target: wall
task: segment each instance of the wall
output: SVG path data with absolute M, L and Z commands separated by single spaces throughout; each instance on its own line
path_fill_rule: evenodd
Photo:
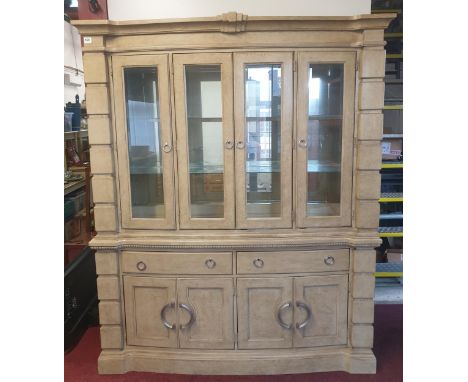
M 337 15 L 341 16 L 361 14 L 370 14 L 371 0 L 173 0 L 169 2 L 162 0 L 108 0 L 108 14 L 110 20 L 152 19 L 181 18 L 215 16 L 226 12 L 235 11 L 252 16 L 325 16 Z
M 75 103 L 75 95 L 78 94 L 81 102 L 84 98 L 85 94 L 85 89 L 83 73 L 83 68 L 81 44 L 80 36 L 78 30 L 68 22 L 64 21 L 64 104 L 70 101 Z

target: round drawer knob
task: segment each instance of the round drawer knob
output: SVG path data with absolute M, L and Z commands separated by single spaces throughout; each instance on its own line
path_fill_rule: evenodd
M 262 268 L 264 265 L 264 261 L 262 259 L 258 258 L 253 261 L 254 266 L 258 268 Z
M 139 271 L 145 271 L 147 267 L 145 263 L 141 261 L 137 263 L 136 266 Z
M 207 268 L 212 269 L 216 266 L 216 262 L 212 259 L 210 258 L 205 261 L 205 264 Z
M 325 264 L 329 265 L 333 265 L 335 262 L 335 260 L 333 256 L 326 256 L 324 260 Z

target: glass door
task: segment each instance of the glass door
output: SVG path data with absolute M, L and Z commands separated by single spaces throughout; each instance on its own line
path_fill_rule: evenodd
M 114 89 L 115 113 L 119 170 L 122 228 L 161 229 L 175 228 L 174 186 L 173 171 L 173 149 L 170 119 L 170 110 L 168 60 L 167 55 L 147 55 L 143 56 L 112 56 Z
M 291 142 L 293 121 L 292 116 L 293 85 L 292 80 L 292 53 L 288 52 L 263 53 L 234 53 L 235 130 L 236 150 L 236 227 L 241 228 L 287 228 L 292 226 L 291 215 L 291 189 L 292 157 Z
M 233 105 L 232 76 L 232 55 L 228 53 L 211 53 L 207 54 L 177 54 L 173 55 L 177 138 L 180 221 L 180 228 L 222 229 L 234 228 L 234 140 L 232 114 Z
M 351 226 L 352 159 L 354 115 L 355 52 L 299 52 L 298 57 L 298 79 L 297 134 L 296 138 L 297 156 L 297 206 L 297 225 L 301 227 L 324 226 Z

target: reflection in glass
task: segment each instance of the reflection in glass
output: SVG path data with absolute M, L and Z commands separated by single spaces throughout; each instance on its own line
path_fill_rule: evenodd
M 163 183 L 162 160 L 160 145 L 160 122 L 158 92 L 158 76 L 156 68 L 124 68 L 124 74 L 127 123 L 128 146 L 132 213 L 133 218 L 165 218 Z
M 186 65 L 185 69 L 188 140 L 188 153 L 190 185 L 191 218 L 224 218 L 224 173 L 222 108 L 221 65 Z
M 245 66 L 245 101 L 246 135 L 245 150 L 246 154 L 246 170 L 247 218 L 281 217 L 281 174 L 280 170 L 281 136 L 281 64 L 254 64 Z
M 309 68 L 309 81 L 308 86 L 309 92 L 307 138 L 308 161 L 307 166 L 307 216 L 338 216 L 340 212 L 342 128 L 343 114 L 343 64 L 311 64 Z

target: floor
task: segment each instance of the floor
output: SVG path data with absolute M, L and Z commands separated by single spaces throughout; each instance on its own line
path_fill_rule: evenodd
M 376 305 L 375 312 L 375 332 L 374 351 L 377 358 L 377 375 L 352 375 L 342 372 L 338 372 L 273 376 L 198 376 L 159 374 L 136 372 L 132 372 L 122 375 L 111 375 L 101 376 L 97 374 L 97 359 L 100 351 L 98 327 L 92 327 L 88 329 L 76 347 L 69 353 L 65 355 L 65 382 L 191 382 L 333 382 L 398 382 L 403 380 L 402 373 L 402 367 L 403 341 L 402 337 L 403 327 L 403 305 L 399 304 Z

